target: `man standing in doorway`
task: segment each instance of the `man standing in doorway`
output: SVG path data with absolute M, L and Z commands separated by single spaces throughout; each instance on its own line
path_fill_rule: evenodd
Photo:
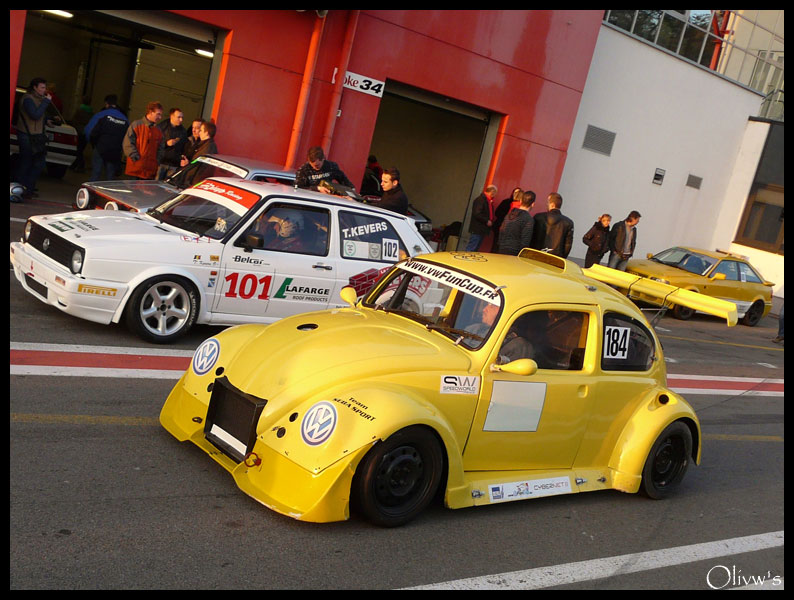
M 163 116 L 163 106 L 158 102 L 151 102 L 147 105 L 145 116 L 133 122 L 128 129 L 124 139 L 123 146 L 124 153 L 127 158 L 125 174 L 138 179 L 155 179 L 159 162 L 157 156 L 160 143 L 163 137 L 163 131 L 156 125 Z
M 472 207 L 472 213 L 469 227 L 470 237 L 465 250 L 468 251 L 477 251 L 481 246 L 486 237 L 491 233 L 494 220 L 494 210 L 493 201 L 498 191 L 497 186 L 491 184 L 486 187 L 483 193 L 478 196 L 474 201 Z
M 608 263 L 609 268 L 625 271 L 627 263 L 633 254 L 636 243 L 636 226 L 639 222 L 641 216 L 639 212 L 635 210 L 630 212 L 627 218 L 623 221 L 615 224 L 611 229 L 609 235 L 609 243 L 610 255 Z
M 163 138 L 161 142 L 158 154 L 158 165 L 157 179 L 162 180 L 171 175 L 180 168 L 180 164 L 188 134 L 186 130 L 182 125 L 183 117 L 183 112 L 178 108 L 171 108 L 169 115 L 169 119 L 157 124 L 163 133 Z
M 408 208 L 408 200 L 400 183 L 400 172 L 395 168 L 391 168 L 383 172 L 381 179 L 381 185 L 383 190 L 382 199 L 376 206 L 396 212 L 403 215 L 407 214 Z

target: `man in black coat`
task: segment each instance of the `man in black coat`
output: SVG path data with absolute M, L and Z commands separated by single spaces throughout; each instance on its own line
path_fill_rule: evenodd
M 559 193 L 550 193 L 547 199 L 548 212 L 535 214 L 535 228 L 532 247 L 539 250 L 543 250 L 566 259 L 569 254 L 572 246 L 574 222 L 560 212 L 563 199 Z
M 161 122 L 157 125 L 164 133 L 158 151 L 158 169 L 156 179 L 161 180 L 169 176 L 180 168 L 181 159 L 188 136 L 188 132 L 182 124 L 183 120 L 183 111 L 178 108 L 171 108 L 168 119 Z
M 466 251 L 477 251 L 485 238 L 491 233 L 493 224 L 495 217 L 494 212 L 493 201 L 498 191 L 496 185 L 488 185 L 483 192 L 473 201 L 472 208 L 472 212 L 469 227 L 470 237 L 466 247 Z
M 320 182 L 325 181 L 330 183 L 334 181 L 344 186 L 354 188 L 353 184 L 335 162 L 326 159 L 324 152 L 321 147 L 311 147 L 308 152 L 307 157 L 307 162 L 302 165 L 298 170 L 296 174 L 296 187 L 304 189 L 309 189 L 326 193 L 331 193 L 326 188 L 319 186 Z
M 383 190 L 382 199 L 376 206 L 396 212 L 400 214 L 406 215 L 408 210 L 408 199 L 401 186 L 400 181 L 400 173 L 396 168 L 392 168 L 383 172 L 381 179 L 381 186 Z
M 534 220 L 530 212 L 535 200 L 535 193 L 529 190 L 522 193 L 519 207 L 511 209 L 505 218 L 499 231 L 497 252 L 501 254 L 517 255 L 524 247 L 531 247 L 534 228 Z

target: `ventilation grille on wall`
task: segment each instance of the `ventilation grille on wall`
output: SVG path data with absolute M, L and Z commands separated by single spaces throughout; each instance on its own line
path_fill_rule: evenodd
M 583 148 L 609 156 L 611 153 L 616 135 L 617 134 L 591 125 L 588 125 L 584 139 Z
M 696 189 L 700 189 L 702 182 L 702 178 L 689 174 L 686 184 L 686 186 L 691 187 Z

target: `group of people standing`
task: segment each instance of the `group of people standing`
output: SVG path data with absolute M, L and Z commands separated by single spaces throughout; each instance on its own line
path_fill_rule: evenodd
M 79 172 L 84 168 L 83 151 L 89 141 L 93 147 L 90 182 L 101 179 L 104 170 L 104 179 L 114 179 L 120 174 L 122 166 L 122 153 L 126 158 L 125 175 L 140 179 L 164 179 L 200 155 L 219 152 L 214 141 L 216 130 L 214 122 L 195 119 L 189 132 L 182 124 L 184 113 L 179 107 L 170 109 L 168 118 L 163 120 L 163 106 L 158 102 L 149 102 L 143 117 L 131 123 L 125 113 L 119 108 L 117 95 L 109 94 L 104 99 L 103 109 L 95 113 L 85 99 L 76 112 L 75 124 L 79 126 L 78 156 L 71 168 Z M 38 178 L 45 166 L 47 153 L 46 116 L 47 108 L 54 99 L 44 78 L 34 78 L 19 102 L 17 119 L 15 124 L 19 146 L 19 156 L 15 179 L 25 187 L 24 199 L 33 195 Z
M 517 255 L 522 249 L 527 247 L 545 251 L 566 259 L 572 249 L 574 226 L 573 221 L 561 212 L 563 200 L 559 193 L 553 192 L 547 196 L 548 210 L 531 216 L 531 211 L 537 196 L 532 190 L 514 189 L 511 196 L 497 203 L 495 199 L 499 189 L 494 185 L 488 185 L 480 196 L 474 199 L 469 229 L 470 237 L 465 251 L 490 251 L 503 254 Z M 636 246 L 636 227 L 641 217 L 639 212 L 631 211 L 626 219 L 617 223 L 610 228 L 611 215 L 603 214 L 581 239 L 588 248 L 585 259 L 585 268 L 599 264 L 605 254 L 609 252 L 608 266 L 623 271 Z M 486 247 L 490 239 L 490 248 Z

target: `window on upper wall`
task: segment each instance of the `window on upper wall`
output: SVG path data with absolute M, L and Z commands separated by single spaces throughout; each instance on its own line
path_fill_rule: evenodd
M 759 108 L 759 116 L 783 121 L 784 59 L 784 10 L 606 10 L 604 14 L 603 22 L 630 35 L 761 93 L 765 96 Z
M 752 188 L 740 223 L 735 241 L 740 244 L 784 255 L 784 187 L 771 184 L 754 184 Z

